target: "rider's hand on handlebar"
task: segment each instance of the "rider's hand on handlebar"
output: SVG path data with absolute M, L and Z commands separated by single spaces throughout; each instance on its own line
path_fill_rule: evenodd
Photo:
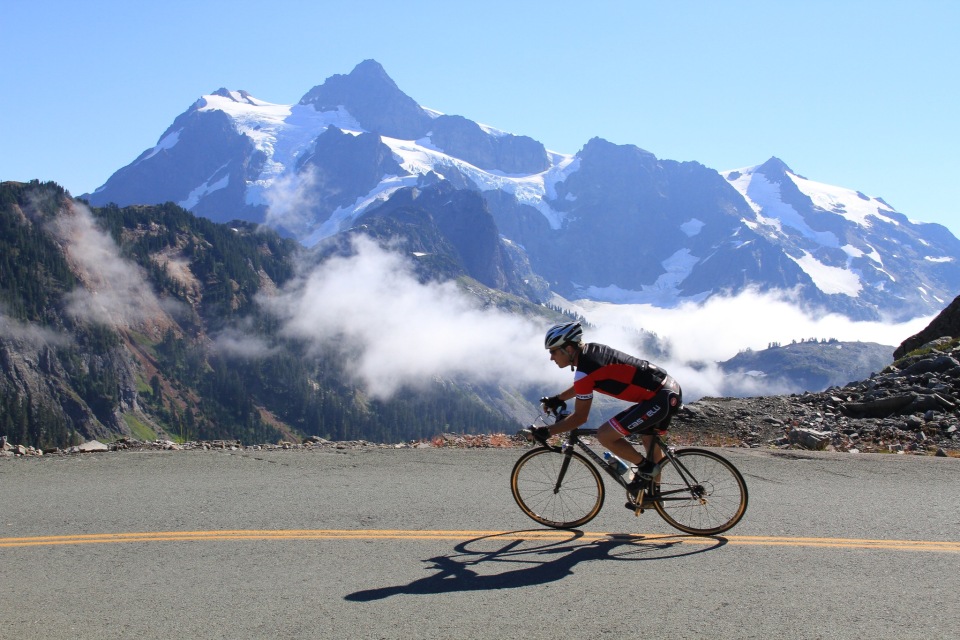
M 558 395 L 548 397 L 542 397 L 540 401 L 543 408 L 546 411 L 556 412 L 558 409 L 565 408 L 566 404 L 563 400 L 560 399 Z
M 535 441 L 541 444 L 546 444 L 548 439 L 551 437 L 550 430 L 546 427 L 537 427 L 531 425 L 530 430 L 532 436 Z

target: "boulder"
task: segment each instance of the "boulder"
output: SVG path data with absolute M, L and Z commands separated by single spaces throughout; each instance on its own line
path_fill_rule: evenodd
M 91 440 L 81 444 L 77 447 L 78 451 L 83 452 L 90 452 L 107 451 L 110 449 L 107 445 L 96 440 Z
M 911 365 L 901 372 L 906 375 L 917 375 L 930 372 L 945 372 L 960 366 L 960 363 L 953 357 L 945 355 L 941 355 L 935 359 L 927 358 L 923 359 Z
M 815 450 L 824 450 L 831 441 L 831 434 L 826 432 L 817 431 L 812 429 L 797 428 L 790 431 L 787 437 L 791 444 L 798 445 L 806 449 Z
M 915 399 L 917 395 L 898 395 L 865 402 L 850 402 L 843 405 L 845 410 L 852 414 L 863 413 L 875 416 L 885 416 L 897 411 L 911 404 Z

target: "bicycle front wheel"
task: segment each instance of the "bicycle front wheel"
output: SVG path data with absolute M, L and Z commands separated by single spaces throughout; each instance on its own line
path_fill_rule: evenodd
M 675 463 L 664 459 L 660 483 L 659 495 L 655 497 L 655 507 L 660 516 L 672 526 L 684 532 L 696 535 L 715 535 L 728 530 L 737 524 L 747 509 L 748 495 L 746 484 L 741 474 L 730 462 L 713 452 L 696 449 L 685 449 L 674 453 Z
M 595 467 L 577 452 L 559 452 L 546 448 L 537 448 L 526 453 L 517 461 L 511 475 L 511 486 L 514 498 L 525 514 L 540 524 L 555 528 L 571 528 L 580 526 L 592 520 L 601 509 L 604 499 L 604 485 Z

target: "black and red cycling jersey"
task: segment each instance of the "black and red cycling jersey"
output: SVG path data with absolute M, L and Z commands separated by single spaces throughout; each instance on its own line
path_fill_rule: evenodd
M 667 377 L 666 372 L 655 365 L 602 344 L 588 343 L 583 345 L 577 361 L 574 388 L 577 399 L 584 400 L 592 399 L 594 390 L 625 401 L 636 403 L 652 398 Z

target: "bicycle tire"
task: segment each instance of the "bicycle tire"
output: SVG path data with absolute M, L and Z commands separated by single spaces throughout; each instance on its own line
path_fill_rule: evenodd
M 728 530 L 737 524 L 745 513 L 748 502 L 748 493 L 745 481 L 734 465 L 720 455 L 702 449 L 683 449 L 672 454 L 693 478 L 695 485 L 693 490 L 689 489 L 680 472 L 672 462 L 665 460 L 660 479 L 660 493 L 653 505 L 661 517 L 672 526 L 684 532 L 696 535 L 715 535 Z M 689 499 L 683 500 L 677 499 L 685 496 L 689 491 Z
M 516 463 L 511 474 L 511 487 L 514 498 L 523 512 L 538 523 L 554 528 L 565 529 L 577 527 L 587 523 L 597 515 L 602 507 L 605 495 L 604 485 L 596 468 L 578 452 L 560 452 L 549 448 L 541 447 L 525 453 Z M 570 461 L 563 481 L 558 491 L 556 483 L 564 460 L 568 455 Z

